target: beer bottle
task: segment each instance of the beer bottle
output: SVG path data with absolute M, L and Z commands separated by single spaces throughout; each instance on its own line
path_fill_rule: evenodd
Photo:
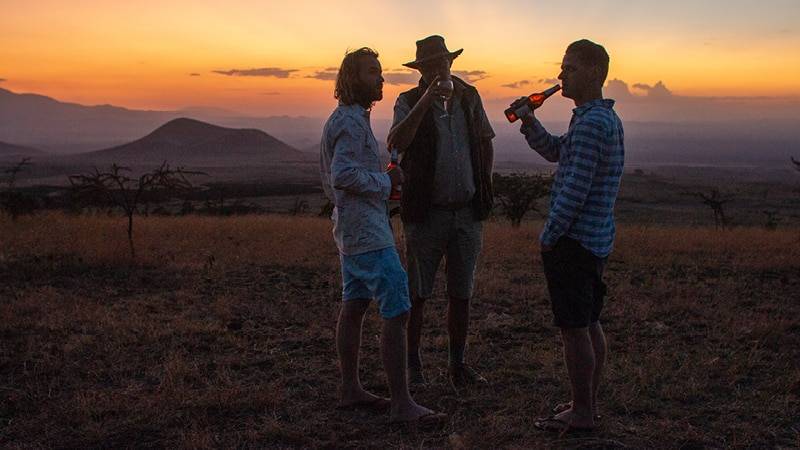
M 512 107 L 508 108 L 504 112 L 509 122 L 513 122 L 526 115 L 531 111 L 536 109 L 542 105 L 546 99 L 561 89 L 560 85 L 556 85 L 542 92 L 532 94 L 528 97 L 528 101 L 521 106 L 516 108 Z
M 391 155 L 389 164 L 387 166 L 387 171 L 394 169 L 398 164 L 398 152 L 396 148 L 391 148 Z M 389 200 L 392 201 L 401 201 L 401 186 L 397 185 L 393 185 L 391 190 Z

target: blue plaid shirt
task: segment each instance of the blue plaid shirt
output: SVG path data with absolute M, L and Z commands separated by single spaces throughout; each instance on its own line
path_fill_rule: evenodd
M 550 211 L 539 241 L 544 245 L 553 246 L 562 235 L 575 239 L 596 256 L 605 258 L 611 252 L 615 235 L 613 209 L 619 188 L 624 162 L 624 135 L 621 121 L 613 109 L 614 101 L 609 99 L 597 99 L 574 109 L 568 132 L 560 137 L 549 134 L 537 119 L 526 120 L 520 128 L 530 146 L 550 162 L 558 162 L 558 167 L 551 191 Z

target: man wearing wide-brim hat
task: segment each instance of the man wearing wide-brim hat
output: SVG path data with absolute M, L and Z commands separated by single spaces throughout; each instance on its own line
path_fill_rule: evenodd
M 416 59 L 403 65 L 420 71 L 421 77 L 418 86 L 400 94 L 395 105 L 393 126 L 389 134 L 389 148 L 396 148 L 402 156 L 401 165 L 406 177 L 402 192 L 401 215 L 405 234 L 409 282 L 412 295 L 412 308 L 408 326 L 409 380 L 414 385 L 425 384 L 420 348 L 420 340 L 426 299 L 432 298 L 435 277 L 442 259 L 446 260 L 445 271 L 447 279 L 449 352 L 449 372 L 451 384 L 457 388 L 476 383 L 486 383 L 486 379 L 465 363 L 470 301 L 473 293 L 475 269 L 482 242 L 482 222 L 490 213 L 492 205 L 493 132 L 476 88 L 456 77 L 451 77 L 450 68 L 463 49 L 451 52 L 447 49 L 443 36 L 431 36 L 416 42 Z M 452 79 L 452 83 L 439 83 Z

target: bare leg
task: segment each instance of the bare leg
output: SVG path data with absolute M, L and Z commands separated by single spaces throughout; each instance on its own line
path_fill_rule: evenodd
M 595 366 L 595 357 L 591 339 L 587 328 L 570 329 L 562 328 L 561 332 L 564 345 L 564 354 L 570 380 L 572 396 L 572 407 L 556 416 L 558 419 L 577 427 L 594 427 L 592 395 L 592 382 Z
M 595 367 L 592 378 L 592 401 L 593 413 L 596 420 L 600 414 L 597 400 L 599 388 L 602 380 L 607 351 L 607 345 L 605 336 L 602 328 L 599 322 L 591 323 L 588 329 L 591 340 L 595 358 Z M 571 408 L 572 402 L 568 402 L 559 404 L 554 407 L 554 412 L 561 412 Z
M 451 366 L 464 364 L 464 357 L 466 348 L 469 322 L 469 299 L 461 299 L 450 297 L 448 304 L 447 320 L 449 339 L 449 362 Z
M 406 354 L 406 327 L 409 314 L 405 313 L 402 315 L 384 320 L 381 341 L 381 346 L 383 361 L 387 376 L 391 393 L 391 406 L 390 421 L 409 421 L 433 413 L 430 409 L 421 406 L 414 402 L 409 392 L 406 374 L 407 363 Z
M 589 325 L 589 334 L 591 339 L 594 352 L 595 366 L 593 373 L 592 386 L 592 402 L 594 414 L 598 414 L 597 398 L 599 387 L 602 379 L 607 352 L 607 342 L 600 322 L 599 321 Z
M 337 325 L 336 344 L 339 359 L 342 382 L 341 389 L 341 405 L 347 405 L 358 402 L 376 399 L 376 396 L 363 389 L 359 376 L 359 356 L 363 318 L 369 306 L 369 299 L 356 299 L 343 302 L 341 307 Z
M 422 366 L 420 348 L 421 333 L 424 319 L 424 311 L 426 299 L 413 295 L 412 298 L 412 307 L 409 314 L 407 339 L 408 347 L 408 366 L 420 369 Z

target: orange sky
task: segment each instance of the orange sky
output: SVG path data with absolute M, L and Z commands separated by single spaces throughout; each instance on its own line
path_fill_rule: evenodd
M 485 72 L 484 78 L 474 82 L 486 100 L 517 96 L 546 86 L 538 80 L 556 77 L 564 46 L 583 36 L 605 45 L 612 57 L 610 78 L 651 85 L 661 80 L 674 94 L 692 96 L 800 96 L 800 2 L 793 0 L 674 2 L 639 1 L 603 0 L 576 3 L 575 9 L 563 3 L 495 1 L 392 2 L 381 0 L 351 2 L 235 0 L 220 2 L 196 0 L 118 2 L 109 0 L 66 1 L 44 0 L 2 0 L 0 27 L 0 87 L 17 92 L 33 92 L 84 104 L 111 104 L 133 108 L 174 109 L 189 106 L 211 106 L 260 115 L 326 115 L 333 105 L 332 81 L 309 78 L 339 63 L 346 49 L 367 45 L 379 50 L 384 69 L 401 69 L 401 64 L 414 58 L 414 41 L 430 34 L 444 34 L 451 49 L 466 49 L 452 69 Z M 386 100 L 376 107 L 377 115 L 388 116 L 395 96 L 409 85 L 386 85 Z M 271 68 L 276 76 L 230 76 L 213 72 L 248 69 Z M 521 80 L 533 82 L 520 88 L 503 87 Z

